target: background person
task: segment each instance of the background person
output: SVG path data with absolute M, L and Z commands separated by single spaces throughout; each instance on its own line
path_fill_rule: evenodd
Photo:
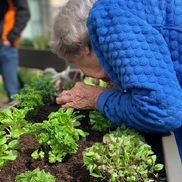
M 119 126 L 124 124 L 128 127 L 132 127 L 142 132 L 163 134 L 175 130 L 175 134 L 181 157 L 182 155 L 182 147 L 180 143 L 182 136 L 181 126 L 182 122 L 182 54 L 182 5 L 181 1 L 167 0 L 156 1 L 152 0 L 145 1 L 141 0 L 131 0 L 127 1 L 123 0 L 99 0 L 95 2 L 94 0 L 69 0 L 66 6 L 62 7 L 55 20 L 50 45 L 52 51 L 69 62 L 74 64 L 83 71 L 86 76 L 102 79 L 106 81 L 112 80 L 120 89 L 113 88 L 109 89 L 97 86 L 92 86 L 79 82 L 71 90 L 62 92 L 57 99 L 57 103 L 62 105 L 63 108 L 89 109 L 97 109 L 114 123 Z
M 10 98 L 12 94 L 19 93 L 18 74 L 17 70 L 18 64 L 18 48 L 17 50 L 18 45 L 17 38 L 19 38 L 21 34 L 21 33 L 30 17 L 29 9 L 28 7 L 27 0 L 1 0 L 0 3 L 0 74 L 2 74 L 5 89 L 7 92 L 9 100 L 9 102 L 15 99 Z

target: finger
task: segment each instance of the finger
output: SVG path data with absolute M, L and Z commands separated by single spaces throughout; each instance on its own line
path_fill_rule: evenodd
M 62 93 L 58 95 L 60 96 L 65 95 L 71 95 L 70 92 L 70 90 L 65 90 L 61 92 Z
M 74 108 L 73 104 L 71 102 L 69 103 L 63 104 L 61 107 L 65 109 L 70 108 Z
M 72 101 L 72 97 L 69 95 L 68 95 L 64 94 L 66 95 L 62 95 L 56 98 L 56 103 L 59 104 L 63 104 L 69 102 L 70 102 Z

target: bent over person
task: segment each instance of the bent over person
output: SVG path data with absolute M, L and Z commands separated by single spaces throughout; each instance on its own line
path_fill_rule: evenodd
M 9 101 L 15 100 L 10 97 L 16 93 L 19 93 L 18 76 L 17 68 L 18 66 L 18 51 L 17 46 L 18 48 L 17 38 L 19 38 L 21 34 L 21 33 L 30 17 L 30 15 L 28 7 L 27 0 L 0 0 L 0 74 L 2 74 L 5 89 L 6 89 L 8 95 Z
M 62 105 L 63 108 L 89 109 L 97 109 L 114 123 L 119 126 L 123 124 L 128 127 L 132 127 L 140 131 L 149 133 L 164 134 L 174 130 L 181 157 L 182 157 L 182 147 L 179 142 L 182 138 L 182 131 L 181 127 L 182 123 L 182 58 L 182 2 L 175 0 L 150 0 L 146 1 L 142 0 L 100 0 L 96 1 L 92 0 L 70 0 L 60 11 L 55 20 L 50 45 L 52 51 L 69 62 L 74 64 L 83 71 L 86 76 L 102 79 L 104 81 L 113 82 L 119 88 L 112 88 L 108 89 L 98 86 L 92 86 L 79 82 L 69 91 L 63 91 L 57 99 L 57 103 Z

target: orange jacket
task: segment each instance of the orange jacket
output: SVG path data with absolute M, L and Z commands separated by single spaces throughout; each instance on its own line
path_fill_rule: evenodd
M 3 42 L 4 39 L 8 39 L 11 43 L 12 45 L 16 47 L 18 46 L 17 42 L 17 38 L 19 38 L 22 30 L 23 30 L 26 25 L 26 24 L 30 17 L 30 14 L 28 6 L 27 0 L 0 0 L 0 46 L 2 46 Z

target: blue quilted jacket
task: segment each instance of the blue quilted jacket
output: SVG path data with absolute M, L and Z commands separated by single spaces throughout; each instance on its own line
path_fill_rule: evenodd
M 110 89 L 101 93 L 98 98 L 97 105 L 99 111 L 110 119 L 114 123 L 119 126 L 123 124 L 130 127 L 133 127 L 140 131 L 151 133 L 165 133 L 173 131 L 182 125 L 182 37 L 182 0 L 98 0 L 90 11 L 87 22 L 87 24 L 93 48 L 101 64 L 107 72 L 109 76 L 114 82 L 114 83 L 127 92 L 116 89 Z

